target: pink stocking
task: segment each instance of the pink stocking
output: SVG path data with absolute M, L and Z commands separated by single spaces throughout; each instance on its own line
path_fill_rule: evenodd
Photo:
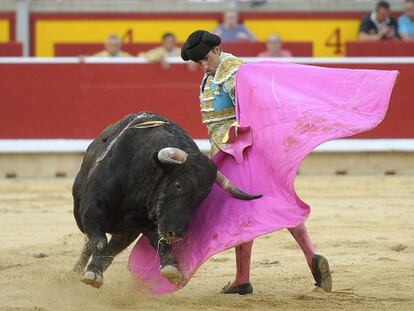
M 301 224 L 293 228 L 288 228 L 288 229 L 302 250 L 306 258 L 309 268 L 311 268 L 312 260 L 313 257 L 316 253 L 315 248 L 311 241 L 310 237 L 307 231 L 306 227 L 304 223 Z
M 253 240 L 249 242 L 245 243 L 235 247 L 236 261 L 237 270 L 236 277 L 235 281 L 233 282 L 231 286 L 235 286 L 246 283 L 250 282 L 250 267 L 251 253 L 253 244 Z

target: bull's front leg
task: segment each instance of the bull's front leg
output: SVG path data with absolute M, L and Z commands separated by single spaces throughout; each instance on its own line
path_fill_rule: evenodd
M 118 234 L 113 234 L 102 256 L 97 256 L 94 265 L 91 267 L 88 266 L 88 269 L 83 275 L 82 281 L 87 284 L 91 285 L 98 288 L 103 285 L 103 278 L 102 274 L 111 264 L 115 256 L 117 255 L 125 249 L 138 237 L 139 233 L 134 232 L 130 233 Z M 75 265 L 76 272 L 82 273 L 85 266 L 90 255 L 87 257 L 81 257 L 76 266 Z M 84 248 L 90 252 L 90 244 L 88 240 Z M 87 258 L 86 261 L 82 261 L 83 258 Z
M 182 281 L 182 275 L 178 268 L 176 258 L 172 254 L 170 245 L 166 241 L 162 239 L 157 232 L 148 232 L 143 235 L 147 236 L 151 244 L 157 252 L 160 257 L 160 273 L 172 283 L 175 284 L 180 284 Z
M 118 234 L 113 234 L 109 242 L 104 255 L 102 259 L 102 268 L 105 272 L 112 262 L 115 256 L 122 252 L 124 250 L 138 237 L 140 233 L 134 232 L 128 232 L 130 233 Z
M 83 274 L 81 279 L 83 283 L 91 285 L 96 288 L 100 288 L 103 283 L 103 272 L 102 261 L 104 257 L 105 251 L 107 244 L 107 239 L 105 233 L 100 235 L 96 235 L 88 236 L 91 246 L 92 259 L 89 265 L 87 266 L 86 270 Z
M 81 255 L 79 259 L 75 265 L 73 269 L 73 271 L 79 274 L 81 274 L 83 273 L 91 255 L 92 255 L 90 242 L 87 236 L 85 236 L 85 240 Z
M 103 213 L 101 209 L 96 208 L 96 206 L 90 205 L 83 216 L 83 225 L 85 229 L 85 232 L 89 241 L 89 251 L 92 256 L 92 259 L 83 274 L 81 279 L 83 283 L 91 285 L 96 288 L 102 287 L 103 282 L 103 260 L 108 242 L 105 233 L 103 225 Z

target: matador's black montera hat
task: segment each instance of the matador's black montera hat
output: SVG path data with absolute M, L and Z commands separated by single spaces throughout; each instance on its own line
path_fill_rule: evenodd
M 214 34 L 204 30 L 197 30 L 190 34 L 190 35 L 187 39 L 181 50 L 181 56 L 183 60 L 187 61 L 189 60 L 198 61 L 203 58 L 208 54 L 211 49 L 221 44 L 221 38 Z

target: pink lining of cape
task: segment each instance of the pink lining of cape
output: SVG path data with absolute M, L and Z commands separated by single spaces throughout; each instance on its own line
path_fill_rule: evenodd
M 226 150 L 219 152 L 213 159 L 221 171 L 239 188 L 250 193 L 263 194 L 263 198 L 252 201 L 243 201 L 233 198 L 216 186 L 202 203 L 195 214 L 183 241 L 173 246 L 173 252 L 176 256 L 184 278 L 183 287 L 203 262 L 213 255 L 264 234 L 285 228 L 293 227 L 303 222 L 309 216 L 310 208 L 297 197 L 294 187 L 294 178 L 303 159 L 316 147 L 326 141 L 348 136 L 374 128 L 385 116 L 394 83 L 398 73 L 397 71 L 343 69 L 336 69 L 287 63 L 259 62 L 242 65 L 237 74 L 236 102 L 237 120 L 243 130 L 234 144 Z M 163 294 L 177 291 L 180 287 L 170 283 L 159 274 L 159 258 L 145 237 L 141 237 L 131 253 L 128 267 L 141 286 L 153 294 Z

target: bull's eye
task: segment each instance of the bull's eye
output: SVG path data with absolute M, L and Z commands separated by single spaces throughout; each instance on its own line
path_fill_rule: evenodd
M 178 182 L 176 182 L 175 184 L 176 190 L 177 188 L 178 193 L 182 193 L 183 191 L 183 189 L 180 183 Z

